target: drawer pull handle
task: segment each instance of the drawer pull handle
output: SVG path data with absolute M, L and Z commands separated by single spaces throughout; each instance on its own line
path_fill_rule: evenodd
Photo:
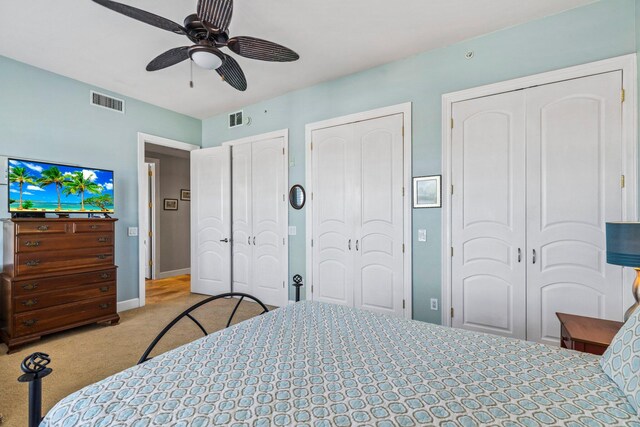
M 107 279 L 111 277 L 111 274 L 107 273 L 102 273 L 101 275 L 100 273 L 100 278 L 103 279 Z
M 39 241 L 27 241 L 25 244 L 25 246 L 30 247 L 36 247 L 40 246 L 41 242 Z
M 26 266 L 30 267 L 34 267 L 39 265 L 40 264 L 40 260 L 30 260 L 25 263 Z
M 109 256 L 104 254 L 100 254 L 95 257 L 98 257 L 96 258 L 100 260 L 104 260 Z
M 98 225 L 94 224 L 89 227 L 93 230 L 95 230 L 99 228 L 99 226 Z
M 108 286 L 104 286 L 106 287 L 101 287 L 100 290 L 103 294 L 104 293 L 108 292 L 109 288 Z
M 25 290 L 29 291 L 34 290 L 38 288 L 38 284 L 36 283 L 31 283 L 33 284 L 29 284 L 21 285 L 22 289 Z
M 104 243 L 108 242 L 108 238 L 104 237 L 100 237 L 99 239 L 98 237 L 98 242 L 103 243 Z
M 37 230 L 43 232 L 41 231 L 45 231 L 49 230 L 49 226 L 45 225 L 42 225 L 37 227 Z
M 29 327 L 35 326 L 37 324 L 38 320 L 36 319 L 30 319 L 22 322 L 24 326 Z
M 38 300 L 36 299 L 29 299 L 29 300 L 22 302 L 22 306 L 23 305 L 27 307 L 30 307 L 38 304 Z
M 102 303 L 104 304 L 100 304 L 99 307 L 101 309 L 105 309 L 109 308 L 110 304 L 108 303 Z

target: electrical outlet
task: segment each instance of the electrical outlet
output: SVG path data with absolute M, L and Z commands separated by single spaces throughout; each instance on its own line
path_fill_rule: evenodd
M 431 310 L 437 311 L 438 309 L 438 299 L 434 298 L 431 298 L 430 303 L 431 301 Z
M 138 228 L 136 227 L 128 227 L 128 235 L 129 237 L 133 237 L 138 236 Z
M 427 230 L 425 229 L 419 229 L 418 232 L 418 241 L 421 242 L 426 242 L 427 240 Z

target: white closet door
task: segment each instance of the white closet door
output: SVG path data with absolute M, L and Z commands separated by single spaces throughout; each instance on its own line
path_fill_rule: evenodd
M 251 143 L 252 157 L 252 224 L 253 235 L 251 239 L 253 260 L 252 265 L 252 293 L 267 305 L 283 306 L 287 304 L 288 297 L 284 277 L 286 277 L 285 226 L 288 222 L 287 202 L 285 197 L 286 177 L 283 137 L 274 139 Z
M 230 151 L 229 147 L 217 147 L 191 151 L 191 190 L 192 194 L 191 207 L 191 290 L 195 293 L 213 295 L 231 291 L 231 249 L 230 240 L 231 236 Z
M 403 316 L 403 163 L 403 115 L 399 114 L 353 124 L 354 132 L 352 144 L 358 161 L 353 164 L 354 188 L 356 194 L 350 202 L 354 207 L 355 223 L 353 238 L 355 238 L 354 279 L 355 306 L 376 312 Z
M 312 135 L 312 171 L 313 189 L 312 212 L 313 242 L 312 255 L 313 299 L 317 301 L 352 306 L 354 305 L 354 275 L 355 235 L 354 210 L 359 209 L 358 195 L 354 192 L 353 168 L 357 161 L 355 157 L 354 128 L 351 124 L 314 131 Z
M 233 222 L 232 226 L 233 234 L 232 244 L 233 262 L 233 288 L 234 292 L 252 293 L 252 247 L 251 243 L 252 231 L 252 208 L 251 175 L 252 160 L 251 155 L 251 144 L 239 144 L 232 148 L 232 208 Z
M 622 314 L 622 268 L 606 264 L 605 222 L 622 220 L 622 191 L 620 182 L 622 171 L 621 102 L 622 72 L 615 72 L 539 87 L 528 91 L 527 131 L 528 163 L 528 252 L 528 340 L 558 345 L 560 325 L 555 315 L 557 311 L 602 318 L 620 319 Z
M 451 323 L 454 327 L 524 339 L 526 335 L 525 228 L 525 92 L 513 92 L 457 103 L 453 107 L 454 127 L 452 137 L 452 183 L 454 187 L 452 198 L 452 306 L 455 312 Z

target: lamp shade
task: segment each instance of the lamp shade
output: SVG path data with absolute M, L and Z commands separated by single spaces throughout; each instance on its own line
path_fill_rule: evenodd
M 636 222 L 617 222 L 615 223 L 606 223 L 606 230 L 607 263 L 617 265 L 637 268 L 640 267 L 640 223 Z

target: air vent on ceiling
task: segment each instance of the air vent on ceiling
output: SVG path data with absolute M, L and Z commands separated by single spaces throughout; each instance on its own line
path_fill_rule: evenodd
M 90 91 L 90 99 L 91 105 L 119 112 L 124 114 L 124 110 L 125 104 L 124 100 L 116 98 L 100 93 L 94 91 Z
M 229 114 L 229 128 L 233 128 L 241 126 L 244 124 L 243 119 L 243 111 L 233 113 Z

